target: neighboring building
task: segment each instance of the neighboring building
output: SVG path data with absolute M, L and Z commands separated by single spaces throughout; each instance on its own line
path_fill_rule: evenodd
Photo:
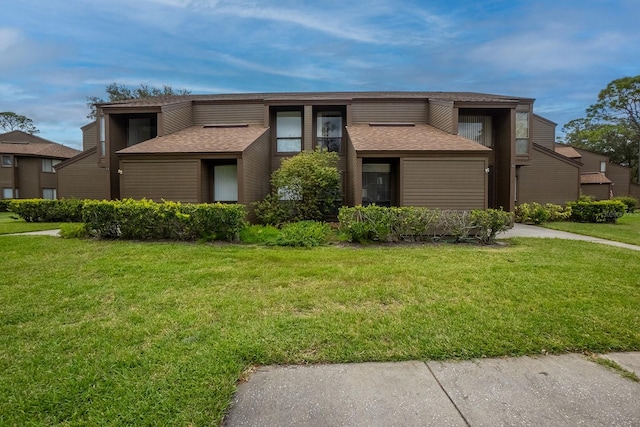
M 527 200 L 564 202 L 579 197 L 578 163 L 554 153 L 555 123 L 533 114 L 533 99 L 474 93 L 438 92 L 353 92 L 349 93 L 289 93 L 174 96 L 97 104 L 97 120 L 83 128 L 84 153 L 57 166 L 61 196 L 116 199 L 129 197 L 188 202 L 238 202 L 249 206 L 269 193 L 270 174 L 278 168 L 282 160 L 303 151 L 321 147 L 339 153 L 339 168 L 343 176 L 343 203 L 347 205 L 369 204 L 464 209 L 499 207 L 512 211 L 515 204 Z M 575 177 L 575 185 L 556 185 L 572 173 Z
M 631 192 L 631 169 L 611 162 L 608 156 L 575 147 L 560 144 L 556 144 L 556 151 L 564 156 L 580 163 L 580 183 L 581 193 L 585 195 L 589 195 L 599 200 L 609 199 L 616 196 L 629 196 Z
M 25 198 L 38 198 L 57 199 L 58 191 L 55 167 L 59 163 L 80 153 L 79 151 L 45 139 L 20 131 L 13 131 L 0 135 L 0 154 L 1 158 L 0 171 L 0 199 Z

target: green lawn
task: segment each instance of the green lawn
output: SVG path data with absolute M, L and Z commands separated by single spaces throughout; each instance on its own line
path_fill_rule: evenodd
M 599 224 L 587 223 L 565 222 L 554 222 L 544 224 L 544 227 L 585 235 L 636 245 L 640 245 L 640 213 L 634 213 L 632 214 L 626 214 L 621 218 L 619 218 L 615 224 Z
M 640 256 L 639 252 L 583 242 L 548 239 L 512 239 L 510 247 L 442 246 L 281 248 L 215 244 L 140 243 L 6 236 L 1 238 L 0 316 L 0 425 L 114 425 L 219 425 L 239 381 L 251 366 L 268 364 L 445 359 L 589 351 L 594 352 L 640 350 Z
M 25 232 L 47 230 L 60 228 L 60 223 L 29 223 L 21 219 L 14 219 L 18 216 L 13 213 L 7 212 L 0 212 L 0 234 L 7 234 Z

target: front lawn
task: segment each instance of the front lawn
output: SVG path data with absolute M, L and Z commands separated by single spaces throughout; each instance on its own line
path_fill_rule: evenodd
M 10 212 L 0 212 L 0 234 L 7 234 L 55 229 L 60 228 L 60 223 L 41 223 L 35 222 L 29 223 L 20 218 L 16 219 L 17 215 Z
M 548 228 L 596 237 L 636 245 L 640 245 L 640 213 L 626 214 L 617 220 L 616 224 L 602 223 L 555 222 L 545 223 L 544 226 Z
M 64 424 L 103 425 L 216 425 L 221 422 L 237 383 L 252 365 L 443 359 L 589 351 L 594 352 L 640 350 L 640 254 L 634 251 L 583 242 L 551 239 L 512 239 L 509 247 L 435 245 L 395 247 L 328 247 L 301 249 L 214 244 L 144 243 L 5 236 L 1 238 L 2 272 L 0 282 L 0 425 Z

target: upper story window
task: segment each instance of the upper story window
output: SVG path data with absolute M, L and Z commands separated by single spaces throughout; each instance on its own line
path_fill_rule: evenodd
M 11 155 L 2 155 L 2 166 L 5 167 L 11 167 L 13 164 L 13 160 Z
M 106 123 L 105 116 L 100 116 L 99 121 L 99 138 L 100 156 L 103 157 L 106 155 L 106 127 L 105 129 Z
M 128 118 L 128 137 L 126 142 L 126 146 L 129 147 L 157 136 L 156 120 L 154 116 L 144 117 Z
M 486 147 L 492 147 L 493 145 L 492 117 L 487 115 L 460 115 L 458 122 L 458 135 L 472 140 Z
M 57 190 L 54 188 L 44 188 L 42 191 L 42 198 L 45 199 L 53 200 L 57 199 Z
M 49 173 L 55 173 L 55 169 L 54 168 L 57 164 L 61 163 L 61 160 L 55 159 L 42 159 L 42 172 Z
M 600 164 L 600 172 L 602 173 L 606 173 L 606 161 L 601 161 Z
M 276 114 L 276 151 L 279 153 L 285 153 L 300 152 L 302 149 L 302 111 L 278 111 Z
M 529 155 L 529 112 L 516 112 L 516 155 Z
M 335 111 L 331 112 L 317 112 L 316 137 L 317 147 L 333 152 L 340 152 L 342 144 L 342 130 L 343 126 L 342 113 Z

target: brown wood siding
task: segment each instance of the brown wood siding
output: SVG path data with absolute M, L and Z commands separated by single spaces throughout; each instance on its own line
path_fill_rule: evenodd
M 195 104 L 193 107 L 193 124 L 197 125 L 216 124 L 231 123 L 264 124 L 264 105 L 261 103 L 244 103 L 240 104 Z
M 555 125 L 547 121 L 541 119 L 539 116 L 533 115 L 532 126 L 532 134 L 533 142 L 543 146 L 551 150 L 554 150 L 555 136 Z
M 270 132 L 266 131 L 263 135 L 250 145 L 244 152 L 242 158 L 242 177 L 238 176 L 239 182 L 239 202 L 245 204 L 247 208 L 249 221 L 255 222 L 255 215 L 252 203 L 262 200 L 270 192 L 270 182 L 271 168 L 269 160 L 270 152 Z
M 362 202 L 361 192 L 362 182 L 361 159 L 358 159 L 355 148 L 354 148 L 350 138 L 347 137 L 347 156 L 346 160 L 347 164 L 346 178 L 346 204 L 349 206 L 355 206 L 361 204 Z
M 94 122 L 82 128 L 83 136 L 83 151 L 87 151 L 92 148 L 97 146 L 98 142 L 98 129 L 97 122 Z
M 199 203 L 199 175 L 200 161 L 195 159 L 187 160 L 122 160 L 119 165 L 122 171 L 121 180 L 121 197 L 137 199 L 146 198 L 159 202 L 163 199 L 188 203 Z
M 58 198 L 70 198 L 104 200 L 108 198 L 108 183 L 109 175 L 106 169 L 97 166 L 97 151 L 82 158 L 57 170 L 58 190 Z
M 582 184 L 581 187 L 581 193 L 584 195 L 591 196 L 598 200 L 608 200 L 609 196 L 610 184 Z
M 628 196 L 630 191 L 631 169 L 611 163 L 607 163 L 607 168 L 606 175 L 614 184 L 612 188 L 614 197 L 621 196 Z
M 14 188 L 14 174 L 15 172 L 14 167 L 4 167 L 0 166 L 0 199 L 2 196 L 1 188 Z M 15 163 L 15 157 L 12 157 L 12 158 Z
M 512 211 L 514 207 L 514 194 L 515 168 L 511 165 L 515 165 L 515 155 L 514 151 L 515 137 L 515 110 L 509 110 L 503 114 L 494 116 L 494 128 L 496 132 L 496 145 L 494 149 L 495 155 L 494 177 L 495 181 L 495 205 L 488 207 L 497 208 L 501 207 L 508 211 Z
M 578 166 L 567 163 L 534 147 L 531 153 L 532 160 L 530 165 L 519 167 L 518 174 L 517 204 L 538 202 L 543 204 L 548 203 L 563 205 L 569 201 L 576 200 L 579 195 L 579 173 Z
M 162 135 L 168 135 L 186 128 L 192 126 L 193 122 L 192 106 L 189 103 L 178 108 L 167 110 L 163 110 L 162 116 L 163 118 L 163 129 L 161 134 L 160 130 L 158 133 Z
M 443 104 L 430 102 L 428 108 L 428 118 L 427 123 L 432 126 L 449 133 L 458 133 L 453 130 L 454 119 L 454 111 L 453 104 Z
M 629 194 L 630 196 L 640 200 L 640 185 L 635 183 L 630 183 L 629 188 Z
M 128 123 L 128 117 L 120 117 L 112 115 L 108 115 L 107 118 L 108 122 L 107 149 L 107 155 L 108 159 L 107 163 L 110 176 L 110 183 L 109 190 L 110 192 L 109 199 L 117 199 L 121 198 L 120 191 L 120 175 L 118 174 L 119 164 L 119 158 L 115 153 L 120 150 L 125 148 L 126 144 L 126 135 Z
M 582 158 L 580 160 L 583 164 L 580 172 L 600 172 L 600 162 L 604 161 L 608 163 L 609 158 L 607 156 L 594 153 L 584 150 L 576 149 L 581 154 Z
M 351 107 L 351 114 L 352 112 L 351 123 L 388 122 L 400 122 L 423 123 L 427 123 L 427 104 L 422 100 L 417 102 L 354 102 Z
M 41 165 L 42 159 L 34 157 L 18 157 L 18 166 L 16 169 L 18 176 L 16 188 L 19 188 L 19 198 L 41 198 L 42 194 L 40 180 L 42 164 Z M 54 180 L 53 186 L 45 188 L 56 188 Z M 55 181 L 55 174 L 53 177 Z
M 486 159 L 469 158 L 465 159 L 439 159 L 417 158 L 404 158 L 401 163 L 402 183 L 402 206 L 419 206 L 432 208 L 461 210 L 484 209 L 486 202 Z
M 314 127 L 313 122 L 314 117 L 313 112 L 313 106 L 309 105 L 304 106 L 303 119 L 303 139 L 302 144 L 303 150 L 308 151 L 312 151 L 314 138 L 313 131 Z

